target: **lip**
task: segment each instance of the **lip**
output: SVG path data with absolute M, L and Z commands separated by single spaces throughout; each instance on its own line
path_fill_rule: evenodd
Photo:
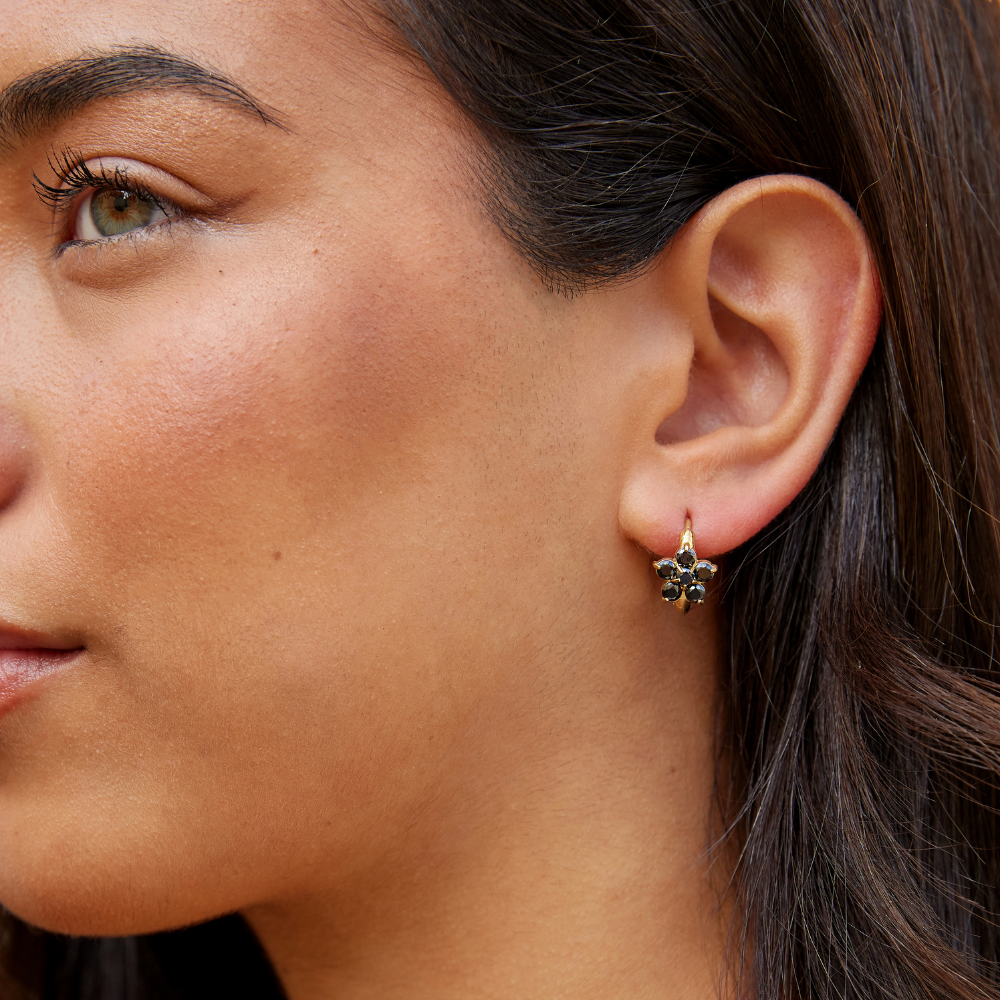
M 4 714 L 16 704 L 28 695 L 36 683 L 45 677 L 62 669 L 84 651 L 84 647 L 77 644 L 61 641 L 51 636 L 18 627 L 0 620 L 0 715 Z

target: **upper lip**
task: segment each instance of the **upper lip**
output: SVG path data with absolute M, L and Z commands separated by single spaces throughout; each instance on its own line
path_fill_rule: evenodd
M 21 649 L 42 649 L 63 650 L 67 651 L 81 648 L 81 643 L 70 641 L 61 641 L 49 635 L 19 627 L 0 619 L 0 650 Z

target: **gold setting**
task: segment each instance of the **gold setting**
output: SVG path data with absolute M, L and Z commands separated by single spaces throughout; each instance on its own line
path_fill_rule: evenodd
M 709 560 L 698 560 L 690 517 L 686 517 L 675 557 L 654 560 L 653 567 L 658 577 L 664 581 L 661 592 L 663 599 L 672 604 L 683 614 L 688 612 L 692 605 L 704 603 L 706 595 L 706 586 L 714 578 L 718 567 Z

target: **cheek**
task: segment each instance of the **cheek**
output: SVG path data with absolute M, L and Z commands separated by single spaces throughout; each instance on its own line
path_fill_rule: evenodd
M 451 319 L 437 292 L 408 271 L 386 276 L 394 296 L 382 296 L 362 256 L 350 273 L 310 254 L 292 281 L 225 264 L 217 287 L 124 304 L 75 338 L 74 376 L 49 400 L 55 416 L 46 432 L 45 486 L 60 533 L 59 573 L 47 572 L 38 586 L 71 615 L 85 637 L 90 663 L 57 683 L 5 731 L 1 840 L 23 880 L 0 885 L 5 903 L 44 924 L 78 932 L 111 932 L 121 906 L 136 908 L 128 887 L 141 887 L 144 908 L 187 904 L 175 886 L 215 880 L 219 899 L 199 890 L 198 905 L 228 909 L 252 898 L 284 863 L 309 864 L 300 833 L 320 802 L 336 818 L 326 835 L 350 843 L 399 793 L 400 756 L 414 766 L 413 734 L 446 709 L 435 661 L 440 658 L 416 596 L 400 602 L 398 566 L 425 556 L 411 545 L 439 515 L 428 509 L 435 496 L 474 510 L 481 477 L 466 461 L 494 418 L 481 401 L 496 373 L 489 340 L 468 317 Z M 210 915 L 180 910 L 177 922 Z M 450 602 L 444 588 L 431 599 Z
M 95 352 L 76 384 L 70 413 L 51 443 L 65 451 L 57 489 L 66 517 L 80 524 L 79 537 L 112 570 L 111 579 L 135 579 L 143 570 L 176 572 L 189 563 L 210 572 L 214 561 L 258 548 L 267 556 L 315 531 L 324 512 L 345 523 L 385 491 L 386 480 L 413 475 L 425 440 L 464 402 L 458 397 L 476 363 L 477 344 L 467 325 L 427 324 L 436 300 L 425 289 L 394 279 L 393 300 L 381 299 L 378 283 L 362 270 L 332 276 L 314 256 L 313 274 L 291 282 L 251 273 L 241 280 L 200 288 L 189 303 L 145 303 L 117 317 L 124 334 L 106 353 Z
M 428 495 L 474 510 L 480 484 L 463 437 L 482 437 L 477 404 L 487 374 L 474 326 L 445 324 L 432 296 L 406 274 L 388 275 L 394 298 L 381 297 L 362 260 L 351 273 L 337 268 L 336 282 L 318 261 L 311 280 L 247 274 L 242 283 L 199 292 L 189 309 L 176 308 L 170 324 L 133 321 L 128 350 L 95 361 L 82 381 L 74 410 L 57 437 L 65 452 L 53 490 L 76 565 L 86 568 L 92 649 L 116 660 L 136 690 L 154 690 L 148 724 L 156 728 L 172 704 L 198 721 L 197 742 L 212 738 L 219 715 L 268 727 L 275 712 L 309 698 L 317 705 L 330 693 L 332 663 L 338 663 L 335 715 L 353 699 L 371 699 L 370 662 L 384 658 L 381 646 L 395 629 L 405 637 L 420 636 L 404 620 L 419 613 L 417 599 L 401 610 L 392 596 L 407 561 L 421 557 L 412 544 L 435 518 Z M 405 713 L 408 700 L 396 690 L 383 704 Z

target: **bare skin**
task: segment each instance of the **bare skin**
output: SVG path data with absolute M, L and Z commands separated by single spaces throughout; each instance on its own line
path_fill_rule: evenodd
M 672 551 L 689 512 L 701 557 L 718 556 L 756 533 L 802 488 L 821 456 L 873 344 L 879 301 L 858 220 L 829 189 L 797 177 L 764 178 L 719 195 L 640 280 L 571 297 L 549 289 L 508 246 L 480 209 L 468 125 L 422 69 L 332 8 L 304 2 L 199 0 L 6 0 L 0 9 L 0 87 L 66 60 L 151 45 L 233 78 L 266 113 L 190 89 L 157 87 L 100 99 L 7 137 L 0 165 L 0 626 L 75 653 L 0 709 L 0 901 L 33 924 L 71 934 L 142 934 L 242 911 L 266 947 L 291 998 L 711 998 L 721 982 L 727 910 L 710 857 L 719 666 L 718 611 L 712 602 L 682 618 L 661 602 L 649 559 Z M 58 220 L 33 190 L 32 174 L 58 190 L 61 165 L 79 160 L 93 171 L 120 169 L 157 197 L 166 217 L 122 236 L 91 238 L 83 189 Z

